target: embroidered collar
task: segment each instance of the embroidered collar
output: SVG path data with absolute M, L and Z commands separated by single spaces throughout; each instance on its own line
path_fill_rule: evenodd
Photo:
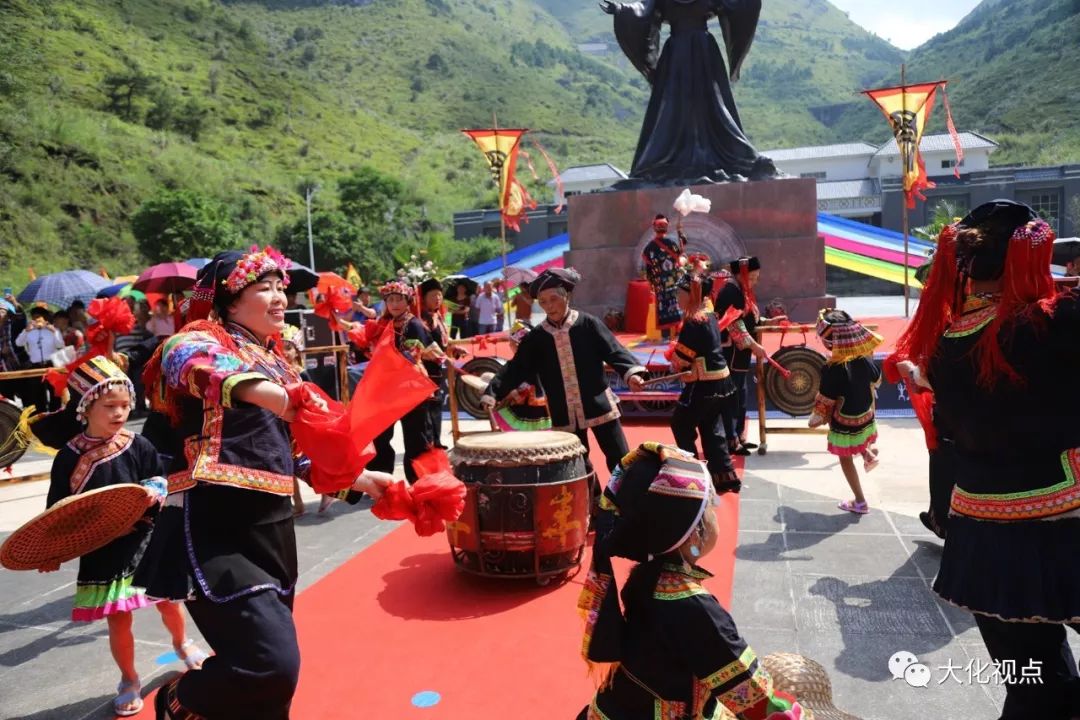
M 566 331 L 575 324 L 579 316 L 578 310 L 573 309 L 569 309 L 561 322 L 557 325 L 551 322 L 549 318 L 545 318 L 543 325 L 548 331 L 553 333 L 562 331 Z
M 712 578 L 713 574 L 697 565 L 689 566 L 673 563 L 665 563 L 664 567 L 664 571 L 672 573 L 684 575 L 695 580 L 703 580 Z
M 125 428 L 121 428 L 118 432 L 111 436 L 102 438 L 94 437 L 88 435 L 84 431 L 75 436 L 69 443 L 72 448 L 78 452 L 83 453 L 100 446 L 110 443 L 122 444 L 130 440 L 134 434 L 129 430 Z
M 967 297 L 962 307 L 961 314 L 952 321 L 944 334 L 945 338 L 952 338 L 965 337 L 981 331 L 996 319 L 998 296 L 977 294 Z
M 247 328 L 235 322 L 226 322 L 225 327 L 230 334 L 249 343 L 257 345 L 264 348 L 270 348 L 272 340 L 268 338 L 266 342 L 260 342 L 258 338 Z

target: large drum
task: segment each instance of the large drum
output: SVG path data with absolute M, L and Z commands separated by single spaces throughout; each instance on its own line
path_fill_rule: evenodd
M 462 570 L 489 577 L 534 578 L 543 583 L 580 565 L 587 535 L 591 476 L 586 470 L 586 450 L 574 434 L 555 431 L 538 432 L 486 433 L 461 437 L 450 454 L 455 475 L 468 486 L 465 509 L 457 521 L 448 525 L 447 531 L 454 561 Z

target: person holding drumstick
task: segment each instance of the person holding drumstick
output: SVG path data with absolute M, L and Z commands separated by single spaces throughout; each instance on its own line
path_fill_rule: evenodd
M 614 469 L 629 449 L 621 425 L 617 399 L 604 379 L 604 365 L 609 365 L 625 379 L 633 392 L 642 390 L 646 370 L 597 317 L 570 308 L 570 295 L 581 277 L 574 269 L 552 268 L 544 271 L 530 286 L 530 294 L 537 299 L 547 317 L 543 323 L 523 338 L 514 357 L 493 377 L 480 402 L 489 410 L 523 383 L 538 378 L 548 401 L 554 430 L 574 431 L 587 449 L 589 428 L 604 454 L 609 469 Z
M 283 357 L 279 333 L 284 329 L 288 260 L 272 249 L 253 248 L 247 252 L 221 252 L 200 271 L 188 311 L 189 324 L 160 346 L 148 364 L 143 378 L 155 410 L 166 413 L 185 446 L 168 468 L 169 495 L 135 579 L 151 597 L 187 600 L 188 611 L 214 652 L 198 672 L 189 672 L 165 684 L 155 698 L 156 718 L 178 720 L 202 718 L 286 720 L 298 677 L 300 658 L 292 612 L 298 569 L 291 503 L 295 474 L 290 426 L 301 398 L 289 389 L 301 381 L 298 371 Z M 392 478 L 364 473 L 352 488 L 379 497 Z

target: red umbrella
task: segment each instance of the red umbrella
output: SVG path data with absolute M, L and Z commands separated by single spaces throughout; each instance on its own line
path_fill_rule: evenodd
M 144 292 L 169 293 L 180 292 L 191 288 L 195 285 L 197 269 L 186 263 L 176 262 L 167 262 L 155 265 L 143 271 L 133 285 L 134 289 L 140 290 Z

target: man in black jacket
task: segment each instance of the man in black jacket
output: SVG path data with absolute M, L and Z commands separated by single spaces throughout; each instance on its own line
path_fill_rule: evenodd
M 546 270 L 530 285 L 530 295 L 535 296 L 548 318 L 522 340 L 515 355 L 492 380 L 482 398 L 482 403 L 489 409 L 522 383 L 538 377 L 548 399 L 553 429 L 575 432 L 587 449 L 589 428 L 603 452 L 609 469 L 613 469 L 629 450 L 621 425 L 617 399 L 604 378 L 605 363 L 623 376 L 632 391 L 641 391 L 646 370 L 597 317 L 569 308 L 570 294 L 581 277 L 575 270 L 558 268 Z

